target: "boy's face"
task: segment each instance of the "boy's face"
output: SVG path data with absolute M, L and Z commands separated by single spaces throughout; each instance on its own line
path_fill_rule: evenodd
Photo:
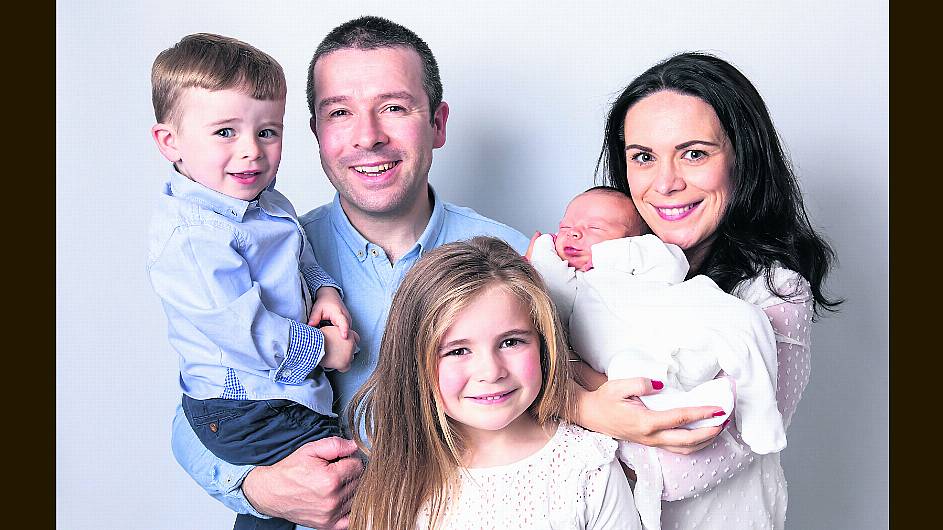
M 591 266 L 591 246 L 602 241 L 640 235 L 646 232 L 646 227 L 630 198 L 622 194 L 602 191 L 594 191 L 578 195 L 570 202 L 559 225 L 559 230 L 555 239 L 555 249 L 559 257 L 578 270 L 588 270 Z
M 178 171 L 192 180 L 225 195 L 247 201 L 255 198 L 273 181 L 279 165 L 281 154 L 285 100 L 258 100 L 240 91 L 232 89 L 213 91 L 197 88 L 188 88 L 182 95 L 176 115 L 180 118 L 173 124 L 157 124 L 151 130 L 163 155 L 175 164 Z

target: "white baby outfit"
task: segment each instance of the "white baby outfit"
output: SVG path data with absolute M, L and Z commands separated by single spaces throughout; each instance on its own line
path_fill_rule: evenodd
M 673 402 L 660 405 L 647 397 L 642 399 L 651 408 L 669 408 L 685 405 L 720 405 L 729 413 L 731 396 L 728 386 L 714 379 L 721 371 L 735 381 L 736 390 L 735 418 L 743 440 L 753 452 L 762 455 L 780 452 L 786 444 L 783 420 L 776 403 L 777 349 L 770 321 L 761 309 L 724 292 L 710 279 L 700 275 L 684 282 L 689 266 L 680 248 L 649 235 L 605 241 L 592 246 L 592 269 L 585 272 L 577 271 L 556 255 L 551 235 L 541 235 L 534 244 L 531 261 L 544 278 L 563 322 L 567 324 L 572 347 L 588 364 L 611 379 L 642 376 L 663 381 L 667 386 L 660 392 Z M 637 472 L 635 499 L 645 529 L 660 529 L 663 482 L 661 467 L 655 448 L 639 451 L 639 446 L 622 443 L 619 456 Z M 706 401 L 685 401 L 685 391 L 706 392 Z
M 641 524 L 633 500 L 632 492 L 616 456 L 617 443 L 610 438 L 574 425 L 561 423 L 553 437 L 537 452 L 515 463 L 487 468 L 461 469 L 458 490 L 447 498 L 445 503 L 446 515 L 437 529 L 461 530 L 482 529 L 546 530 L 607 529 L 641 530 Z M 429 529 L 429 507 L 420 512 L 416 529 Z

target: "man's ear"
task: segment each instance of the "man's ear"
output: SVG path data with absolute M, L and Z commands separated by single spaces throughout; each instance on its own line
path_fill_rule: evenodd
M 318 137 L 316 117 L 315 116 L 311 116 L 309 120 L 309 126 L 317 141 L 318 140 L 319 141 Z
M 176 146 L 176 132 L 173 126 L 165 123 L 157 123 L 151 127 L 152 137 L 162 155 L 168 160 L 175 163 L 181 160 L 181 156 Z
M 448 104 L 444 101 L 442 101 L 436 110 L 433 119 L 432 125 L 434 129 L 434 139 L 433 148 L 440 148 L 445 144 L 446 138 L 446 123 L 448 118 L 449 112 Z

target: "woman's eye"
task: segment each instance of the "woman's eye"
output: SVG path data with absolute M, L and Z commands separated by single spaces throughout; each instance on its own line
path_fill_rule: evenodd
M 234 129 L 230 128 L 224 128 L 217 131 L 213 134 L 225 138 L 229 138 L 234 137 L 235 133 Z
M 654 159 L 651 153 L 645 152 L 639 152 L 629 158 L 634 162 L 643 164 L 651 162 Z
M 682 156 L 682 158 L 692 161 L 700 161 L 708 156 L 706 152 L 701 150 L 690 150 L 685 152 Z

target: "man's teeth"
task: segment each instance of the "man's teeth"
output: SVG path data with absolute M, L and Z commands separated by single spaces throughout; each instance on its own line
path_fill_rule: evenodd
M 360 173 L 369 174 L 377 174 L 388 170 L 395 166 L 397 162 L 391 162 L 375 166 L 355 166 L 354 169 Z
M 681 214 L 690 210 L 696 205 L 692 204 L 679 208 L 658 208 L 664 215 L 671 216 L 676 216 Z

